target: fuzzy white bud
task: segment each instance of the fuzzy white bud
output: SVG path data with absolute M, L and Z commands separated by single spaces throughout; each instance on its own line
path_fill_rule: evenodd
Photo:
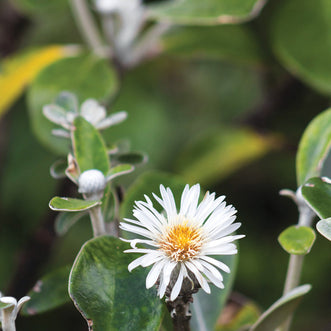
M 98 193 L 102 191 L 103 191 L 106 186 L 106 179 L 102 172 L 96 169 L 92 169 L 90 170 L 84 171 L 80 176 L 78 180 L 79 193 L 88 194 L 88 195 Z

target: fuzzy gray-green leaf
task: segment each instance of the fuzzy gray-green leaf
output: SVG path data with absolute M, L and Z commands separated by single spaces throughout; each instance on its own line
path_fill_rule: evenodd
M 296 158 L 296 162 L 297 180 L 298 186 L 302 185 L 308 178 L 319 176 L 321 173 L 323 164 L 327 156 L 331 146 L 331 109 L 328 109 L 320 114 L 312 120 L 306 129 L 301 139 Z
M 278 300 L 262 314 L 258 320 L 248 331 L 265 331 L 274 330 L 284 322 L 294 311 L 298 305 L 304 295 L 310 292 L 311 286 L 307 284 L 298 287 L 292 290 Z
M 316 213 L 321 219 L 325 219 L 331 217 L 331 183 L 329 179 L 316 177 L 315 178 L 311 178 L 303 185 L 301 189 L 302 195 L 305 200 L 308 204 Z
M 130 246 L 114 237 L 107 236 L 103 236 L 91 240 L 85 243 L 78 255 L 75 261 L 70 275 L 69 286 L 69 293 L 76 306 L 87 321 L 93 325 L 93 331 L 127 331 L 140 330 L 153 331 L 158 330 L 160 325 L 163 314 L 163 306 L 154 289 L 147 290 L 145 286 L 146 270 L 141 268 L 130 273 L 128 270 L 128 265 L 133 259 L 137 258 L 137 254 L 125 254 L 122 252 Z
M 41 279 L 37 281 L 36 285 L 33 288 L 28 294 L 31 298 L 30 301 L 25 304 L 21 312 L 25 315 L 33 315 L 45 312 L 58 307 L 66 303 L 70 302 L 70 298 L 68 292 L 68 283 L 70 268 L 70 266 L 65 266 L 54 271 L 48 274 Z
M 82 211 L 87 210 L 101 204 L 101 201 L 93 200 L 87 200 L 71 198 L 55 197 L 50 201 L 49 205 L 52 210 L 59 211 L 66 211 L 71 212 Z
M 316 226 L 317 230 L 326 238 L 331 241 L 331 218 L 327 218 L 329 219 L 324 219 L 319 221 Z

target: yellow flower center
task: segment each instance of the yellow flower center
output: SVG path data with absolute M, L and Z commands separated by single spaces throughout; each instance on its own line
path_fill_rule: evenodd
M 201 229 L 191 226 L 187 225 L 187 221 L 185 223 L 172 226 L 169 226 L 165 234 L 161 236 L 158 242 L 160 246 L 160 249 L 164 251 L 171 259 L 177 262 L 187 260 L 197 255 L 200 251 L 203 242 L 203 238 L 201 233 Z

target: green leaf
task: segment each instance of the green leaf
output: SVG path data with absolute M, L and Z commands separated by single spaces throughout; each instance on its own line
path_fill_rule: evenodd
M 203 58 L 221 60 L 225 60 L 230 62 L 247 64 L 256 66 L 265 62 L 265 57 L 256 37 L 245 25 L 223 25 L 219 26 L 197 27 L 198 26 L 178 27 L 174 28 L 164 35 L 162 40 L 164 52 L 167 54 L 192 58 Z
M 42 0 L 15 0 L 15 4 L 21 10 L 30 14 L 31 15 L 39 13 L 43 13 L 44 14 L 50 11 L 56 11 L 56 12 L 62 9 L 63 7 L 67 9 L 67 5 L 65 0 L 59 0 L 55 2 L 46 2 Z
M 134 169 L 134 167 L 132 165 L 128 164 L 122 164 L 112 168 L 108 171 L 106 176 L 107 180 L 107 181 L 112 180 L 112 179 L 122 175 L 127 174 L 133 171 Z
M 221 312 L 226 302 L 227 298 L 231 291 L 232 285 L 235 277 L 238 255 L 232 255 L 230 256 L 220 256 L 214 257 L 218 260 L 226 264 L 231 269 L 231 273 L 222 273 L 224 280 L 223 280 L 225 287 L 224 289 L 220 289 L 210 283 L 211 291 L 212 293 L 208 294 L 201 290 L 193 297 L 194 300 L 192 306 L 192 316 L 191 325 L 193 331 L 208 330 L 214 330 L 218 319 Z
M 146 162 L 148 158 L 146 154 L 137 152 L 132 152 L 128 153 L 124 153 L 111 155 L 111 162 L 126 163 L 135 165 L 139 164 L 144 163 Z
M 87 200 L 71 198 L 59 197 L 55 197 L 50 200 L 49 206 L 52 210 L 59 211 L 66 211 L 70 212 L 81 211 L 87 210 L 101 204 L 101 201 L 93 200 Z
M 115 208 L 115 203 L 119 203 L 118 202 L 114 200 L 118 199 L 114 197 L 114 193 L 112 189 L 113 186 L 109 183 L 106 187 L 104 191 L 104 194 L 102 200 L 102 204 L 101 206 L 102 212 L 105 222 L 110 222 L 114 221 L 115 215 L 115 209 L 117 212 L 117 205 Z
M 309 284 L 307 284 L 295 288 L 285 295 L 278 300 L 264 312 L 258 320 L 248 331 L 258 331 L 275 330 L 279 326 L 294 312 L 302 298 L 306 294 L 310 291 L 311 287 Z
M 77 57 L 67 58 L 56 62 L 41 71 L 31 86 L 28 91 L 28 103 L 31 123 L 35 134 L 42 143 L 56 153 L 66 155 L 69 150 L 69 140 L 53 136 L 51 130 L 59 127 L 52 123 L 43 115 L 42 110 L 43 106 L 54 103 L 55 99 L 61 91 L 70 91 L 76 94 L 81 103 L 88 98 L 93 98 L 102 101 L 109 100 L 117 89 L 117 85 L 116 74 L 109 65 L 107 60 L 99 58 L 91 54 L 85 54 Z
M 0 310 L 3 309 L 10 307 L 14 305 L 14 303 L 5 303 L 0 301 Z
M 312 228 L 305 226 L 291 226 L 286 229 L 279 235 L 278 240 L 283 249 L 290 254 L 299 255 L 305 255 L 309 253 L 313 245 L 316 238 L 315 232 Z
M 94 169 L 100 170 L 102 172 L 106 175 L 110 167 L 109 160 L 106 147 L 104 142 L 100 134 L 96 128 L 90 123 L 82 117 L 78 115 L 74 121 L 75 130 L 73 132 L 73 145 L 75 157 L 79 167 L 81 173 L 87 170 Z
M 180 158 L 176 169 L 186 178 L 191 182 L 198 182 L 204 185 L 210 184 L 225 177 L 244 166 L 264 155 L 272 146 L 272 140 L 268 138 L 261 136 L 250 130 L 246 129 L 225 128 L 221 128 L 215 132 L 209 132 L 200 138 L 183 151 Z
M 302 185 L 308 178 L 319 176 L 321 173 L 323 164 L 327 156 L 331 146 L 331 108 L 316 116 L 311 122 L 310 122 L 303 135 L 300 142 L 296 158 L 296 162 L 297 180 L 298 186 Z
M 331 183 L 329 179 L 316 177 L 317 178 L 311 178 L 303 185 L 301 189 L 303 197 L 308 204 L 316 213 L 321 219 L 325 219 L 331 217 Z
M 166 1 L 154 6 L 150 6 L 149 13 L 150 16 L 159 20 L 179 24 L 210 25 L 216 24 L 237 23 L 249 20 L 257 16 L 264 5 L 265 1 L 261 0 L 206 0 L 202 2 L 198 0 L 189 0 L 175 1 Z
M 271 41 L 276 54 L 280 60 L 290 72 L 297 76 L 321 92 L 331 94 L 331 69 L 330 65 L 331 49 L 330 28 L 331 30 L 331 2 L 327 0 L 304 1 L 300 0 L 289 0 L 283 2 L 279 1 L 277 5 L 273 10 L 273 17 L 271 20 Z
M 42 313 L 58 307 L 66 303 L 70 302 L 70 298 L 68 292 L 68 284 L 69 274 L 71 267 L 69 266 L 65 266 L 54 271 L 48 274 L 38 281 L 33 288 L 28 294 L 31 298 L 24 306 L 21 312 L 25 315 L 33 315 Z
M 62 212 L 56 217 L 55 224 L 55 230 L 57 234 L 61 236 L 65 234 L 72 226 L 86 214 L 85 212 L 79 212 L 75 213 L 69 212 Z
M 331 241 L 331 218 L 327 218 L 329 219 L 324 219 L 319 221 L 316 226 L 317 230 L 325 237 L 329 240 Z
M 54 162 L 50 168 L 50 173 L 53 178 L 57 179 L 61 179 L 66 177 L 66 176 L 65 172 L 68 166 L 67 160 L 63 159 L 61 159 Z
M 75 261 L 70 275 L 69 286 L 69 293 L 76 306 L 83 316 L 93 328 L 94 331 L 118 331 L 141 330 L 151 331 L 158 330 L 163 313 L 163 306 L 154 289 L 147 290 L 145 287 L 146 269 L 135 270 L 131 273 L 127 270 L 128 265 L 133 259 L 137 258 L 137 254 L 125 254 L 122 252 L 130 246 L 116 238 L 108 236 L 103 236 L 90 240 L 84 244 Z
M 218 322 L 215 331 L 241 331 L 248 330 L 250 326 L 256 322 L 260 315 L 260 310 L 253 302 L 249 302 L 239 309 L 231 319 L 227 318 L 228 321 L 224 323 Z M 221 314 L 221 318 L 218 320 L 221 320 L 222 316 Z

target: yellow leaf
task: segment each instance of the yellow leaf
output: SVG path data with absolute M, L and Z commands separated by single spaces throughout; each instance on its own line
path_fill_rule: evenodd
M 61 58 L 72 55 L 73 51 L 72 47 L 59 46 L 55 45 L 26 51 L 5 59 L 0 65 L 1 68 L 0 73 L 0 89 L 1 93 L 0 104 L 0 117 L 10 108 L 17 98 L 21 95 L 25 88 L 43 68 Z
M 242 128 L 220 128 L 218 131 L 209 133 L 200 138 L 189 146 L 182 154 L 177 165 L 177 170 L 191 182 L 199 182 L 202 184 L 207 185 L 222 179 L 262 156 L 277 145 L 276 137 L 265 137 L 258 134 L 251 130 Z

